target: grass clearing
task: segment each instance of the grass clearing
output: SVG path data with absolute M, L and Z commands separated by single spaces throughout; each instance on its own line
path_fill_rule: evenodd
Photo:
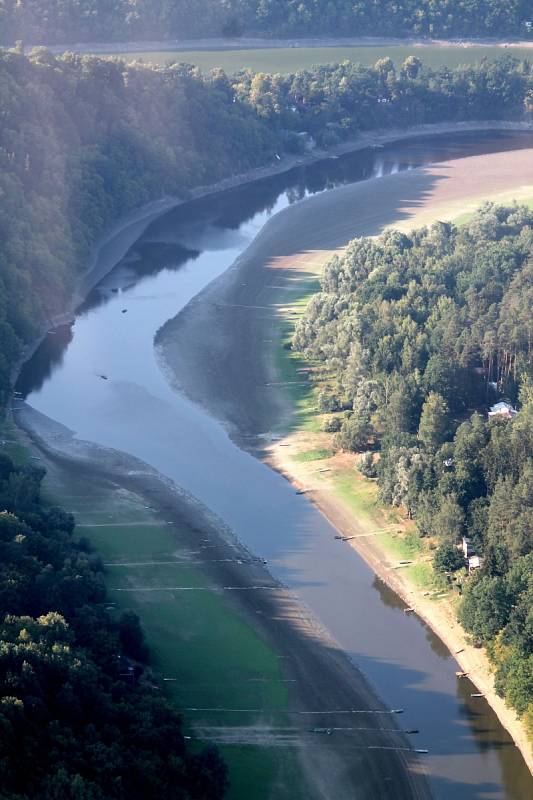
M 30 463 L 39 464 L 39 459 L 32 460 L 30 451 L 23 445 L 18 436 L 17 431 L 13 424 L 4 420 L 0 425 L 0 452 L 9 457 L 16 466 L 24 466 Z
M 332 451 L 325 449 L 314 449 L 312 450 L 304 451 L 296 453 L 292 456 L 296 461 L 301 462 L 310 462 L 329 458 L 333 455 Z
M 151 666 L 165 681 L 165 689 L 178 708 L 222 708 L 220 712 L 183 712 L 185 728 L 193 734 L 195 722 L 207 726 L 239 726 L 259 723 L 286 724 L 285 710 L 288 704 L 288 685 L 284 679 L 278 655 L 252 628 L 220 588 L 214 585 L 198 560 L 200 548 L 206 544 L 200 540 L 193 551 L 181 541 L 179 526 L 162 521 L 139 497 L 116 487 L 72 475 L 54 466 L 45 479 L 46 498 L 76 513 L 78 536 L 87 537 L 106 563 L 105 578 L 111 603 L 116 603 L 115 614 L 128 607 L 139 615 L 152 656 Z M 230 769 L 230 800 L 247 800 L 254 785 L 254 800 L 269 800 L 278 785 L 286 788 L 279 797 L 287 797 L 286 786 L 291 787 L 291 798 L 303 799 L 303 783 L 296 760 L 298 755 L 291 749 L 232 745 L 221 747 Z M 232 708 L 255 708 L 264 710 L 261 714 L 227 712 Z M 168 587 L 190 587 L 191 591 Z
M 371 522 L 373 526 L 382 526 L 383 522 L 380 518 L 380 511 L 377 504 L 375 484 L 365 480 L 357 475 L 356 470 L 336 470 L 331 478 L 335 492 L 352 510 L 357 517 L 365 519 L 367 522 Z
M 275 360 L 277 372 L 284 387 L 285 393 L 291 406 L 295 412 L 290 421 L 289 430 L 303 429 L 313 431 L 319 431 L 319 424 L 317 418 L 317 405 L 316 401 L 317 389 L 316 384 L 308 379 L 308 373 L 302 373 L 298 371 L 309 367 L 309 363 L 289 347 L 298 321 L 303 315 L 310 299 L 320 288 L 320 283 L 318 277 L 310 274 L 307 279 L 301 281 L 301 294 L 281 290 L 278 302 L 288 302 L 280 311 L 275 350 Z M 281 432 L 287 432 L 285 427 Z
M 421 563 L 410 565 L 406 568 L 406 571 L 410 581 L 419 588 L 427 589 L 433 587 L 434 583 L 434 573 L 431 564 L 427 563 Z
M 434 68 L 445 66 L 449 67 L 480 62 L 483 58 L 494 59 L 509 53 L 516 58 L 532 60 L 533 55 L 531 49 L 521 47 L 505 48 L 494 46 L 449 46 L 377 45 L 367 46 L 261 48 L 253 49 L 182 51 L 147 51 L 127 54 L 115 53 L 108 54 L 129 61 L 141 61 L 148 64 L 165 65 L 172 62 L 184 62 L 194 64 L 204 72 L 219 67 L 232 74 L 244 69 L 270 73 L 289 73 L 305 69 L 321 64 L 337 63 L 347 60 L 370 66 L 381 58 L 390 57 L 398 68 L 408 56 L 415 55 L 425 64 Z

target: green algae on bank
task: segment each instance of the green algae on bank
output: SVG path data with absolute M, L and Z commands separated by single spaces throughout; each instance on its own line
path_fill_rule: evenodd
M 131 609 L 139 616 L 151 654 L 150 666 L 178 708 L 182 709 L 186 732 L 194 738 L 196 725 L 200 723 L 205 727 L 280 723 L 276 715 L 285 711 L 288 703 L 288 688 L 282 674 L 279 656 L 253 629 L 221 593 L 187 548 L 180 541 L 179 528 L 164 521 L 135 494 L 102 482 L 70 475 L 54 465 L 45 479 L 45 489 L 48 500 L 62 505 L 76 517 L 77 535 L 88 540 L 104 561 L 110 613 L 118 615 L 122 610 Z M 222 744 L 220 748 L 228 765 L 231 785 L 227 800 L 249 800 L 249 775 L 258 776 L 253 800 L 269 800 L 276 786 L 289 776 L 295 800 L 304 800 L 303 781 L 298 771 L 297 753 L 290 747 L 283 751 L 266 746 Z M 192 707 L 231 709 L 237 705 L 243 708 L 261 708 L 260 721 L 257 714 L 234 714 L 224 711 L 195 713 L 185 710 Z M 190 587 L 186 591 L 166 587 Z

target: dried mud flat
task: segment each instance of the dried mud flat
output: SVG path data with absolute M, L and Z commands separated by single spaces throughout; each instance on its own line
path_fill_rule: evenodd
M 192 302 L 178 319 L 166 326 L 158 340 L 159 353 L 181 387 L 202 405 L 217 392 L 217 402 L 209 403 L 209 410 L 229 425 L 242 443 L 269 429 L 288 410 L 282 394 L 274 388 L 258 391 L 274 375 L 272 354 L 264 343 L 277 327 L 276 286 L 299 282 L 309 269 L 317 270 L 333 251 L 358 234 L 375 233 L 400 219 L 405 223 L 437 202 L 448 203 L 450 216 L 465 194 L 465 185 L 471 185 L 471 200 L 475 201 L 474 191 L 493 194 L 523 185 L 523 176 L 531 173 L 531 150 L 501 155 L 514 156 L 514 167 L 481 160 L 471 165 L 470 177 L 452 161 L 379 180 L 345 187 L 306 201 L 273 218 L 230 271 Z M 279 585 L 275 591 L 233 593 L 232 600 L 253 626 L 284 656 L 285 669 L 291 680 L 291 709 L 310 710 L 383 709 L 361 673 Z M 99 476 L 147 498 L 163 514 L 186 524 L 192 538 L 207 534 L 219 543 L 221 555 L 237 545 L 217 519 L 145 464 L 119 453 L 73 440 L 71 433 L 27 408 L 17 413 L 17 424 L 26 429 L 51 466 L 58 463 L 91 476 Z M 430 791 L 413 753 L 402 750 L 408 741 L 401 734 L 383 731 L 381 742 L 399 749 L 367 752 L 366 748 L 375 747 L 376 732 L 354 731 L 356 739 L 347 749 L 338 736 L 313 737 L 314 745 L 299 748 L 309 780 L 309 797 L 353 798 L 354 791 L 375 798 L 426 798 Z M 204 565 L 220 586 L 231 585 L 238 578 L 229 567 Z M 368 715 L 375 730 L 394 728 L 394 718 Z M 328 728 L 346 727 L 345 717 L 334 713 L 323 719 Z M 309 740 L 309 726 L 299 727 L 299 741 Z M 258 576 L 253 571 L 246 576 L 251 584 Z M 270 580 L 263 569 L 261 580 Z M 480 186 L 480 168 L 484 177 Z
M 244 728 L 198 729 L 198 734 L 222 744 L 244 744 L 294 748 L 302 765 L 301 772 L 310 800 L 332 797 L 349 800 L 356 796 L 388 800 L 427 800 L 431 795 L 423 770 L 410 741 L 397 723 L 400 718 L 381 703 L 364 677 L 290 591 L 272 579 L 264 565 L 257 563 L 218 518 L 145 463 L 126 454 L 76 439 L 68 429 L 25 405 L 16 413 L 16 422 L 30 446 L 38 449 L 48 470 L 66 469 L 90 480 L 96 479 L 129 491 L 157 510 L 162 519 L 180 526 L 180 546 L 196 549 L 199 541 L 208 538 L 211 544 L 205 561 L 200 557 L 201 567 L 220 589 L 258 587 L 258 591 L 230 591 L 226 596 L 237 612 L 279 654 L 289 690 L 289 704 L 285 731 L 265 722 L 264 715 L 258 713 L 258 724 Z M 320 735 L 316 728 L 332 731 L 332 735 Z M 236 556 L 249 566 L 236 566 Z
M 484 199 L 504 197 L 520 199 L 533 196 L 533 149 L 459 159 L 346 186 L 305 200 L 273 216 L 232 269 L 212 284 L 161 331 L 157 344 L 166 369 L 178 387 L 228 426 L 235 440 L 248 449 L 261 448 L 261 439 L 292 411 L 277 384 L 271 343 L 277 340 L 280 289 L 294 287 L 321 268 L 328 258 L 358 235 L 377 235 L 389 226 L 406 230 L 438 220 L 449 220 L 476 207 Z M 452 651 L 463 650 L 459 660 L 479 686 L 520 749 L 531 771 L 533 761 L 525 730 L 513 711 L 496 695 L 485 656 L 467 645 L 463 631 L 449 613 L 444 613 L 420 594 L 416 599 L 416 609 Z M 351 542 L 375 572 L 411 605 L 413 601 L 412 586 L 405 585 L 399 575 L 391 576 L 390 564 L 369 538 L 361 537 Z M 322 486 L 309 497 L 339 531 L 353 533 L 354 516 Z M 261 452 L 270 464 L 298 486 L 309 485 L 309 475 L 278 444 Z
M 275 385 L 276 375 L 272 362 L 272 348 L 267 345 L 276 338 L 279 324 L 278 311 L 288 303 L 286 296 L 280 302 L 280 291 L 299 287 L 322 267 L 335 251 L 343 249 L 355 236 L 374 236 L 391 227 L 407 229 L 439 219 L 451 219 L 479 204 L 482 200 L 508 191 L 520 196 L 533 193 L 533 148 L 458 159 L 352 184 L 313 196 L 286 208 L 270 219 L 247 249 L 229 270 L 191 301 L 177 317 L 163 326 L 156 340 L 156 346 L 167 376 L 192 399 L 230 427 L 234 435 L 244 443 L 251 437 L 271 431 L 284 413 L 290 413 L 283 395 Z

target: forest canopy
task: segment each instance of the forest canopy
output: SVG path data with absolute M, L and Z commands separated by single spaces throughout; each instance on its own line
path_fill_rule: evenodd
M 465 570 L 465 560 L 458 546 L 466 535 L 482 567 L 458 584 L 463 590 L 458 618 L 476 643 L 487 645 L 496 667 L 496 688 L 520 714 L 525 714 L 533 737 L 533 633 L 531 612 L 533 596 L 533 289 L 533 211 L 521 206 L 500 207 L 487 203 L 464 227 L 442 222 L 407 235 L 391 230 L 375 240 L 355 239 L 342 256 L 334 256 L 325 268 L 320 292 L 313 297 L 295 332 L 293 346 L 333 376 L 318 398 L 323 411 L 337 411 L 326 429 L 335 431 L 336 447 L 364 453 L 359 466 L 364 475 L 377 479 L 381 502 L 404 509 L 416 522 L 419 533 L 436 544 L 434 568 L 443 575 Z M 519 411 L 488 417 L 486 408 L 502 400 Z
M 154 689 L 153 678 L 146 664 L 147 652 L 138 618 L 129 611 L 113 620 L 107 610 L 102 561 L 75 532 L 73 517 L 59 508 L 44 505 L 39 494 L 44 471 L 33 467 L 17 467 L 6 455 L 0 455 L 0 520 L 0 796 L 5 800 L 213 800 L 223 798 L 227 784 L 226 767 L 212 747 L 193 753 L 187 749 L 178 712 Z
M 20 38 L 32 44 L 68 43 L 90 41 L 117 41 L 255 35 L 267 37 L 314 36 L 338 36 L 341 30 L 343 36 L 436 37 L 527 37 L 533 34 L 528 24 L 533 16 L 529 0 L 448 0 L 436 3 L 432 0 L 334 0 L 195 0 L 93 0 L 89 3 L 81 0 L 0 0 L 0 43 L 11 45 Z
M 162 196 L 187 197 L 189 190 L 256 167 L 276 163 L 281 154 L 302 152 L 302 130 L 324 149 L 353 137 L 363 130 L 455 120 L 521 119 L 533 109 L 533 77 L 529 63 L 507 58 L 470 67 L 430 70 L 412 56 L 397 68 L 388 58 L 369 68 L 348 62 L 284 76 L 242 72 L 230 78 L 220 69 L 204 75 L 190 65 L 174 64 L 164 68 L 125 65 L 122 61 L 69 54 L 57 58 L 41 47 L 27 57 L 15 50 L 0 51 L 0 95 L 2 99 L 2 124 L 0 131 L 0 403 L 5 403 L 12 369 L 25 347 L 54 315 L 63 311 L 97 238 L 128 212 Z

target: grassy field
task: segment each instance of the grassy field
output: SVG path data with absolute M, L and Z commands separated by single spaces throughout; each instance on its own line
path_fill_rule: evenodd
M 306 374 L 297 371 L 310 366 L 299 355 L 290 349 L 290 344 L 296 323 L 303 314 L 310 299 L 320 288 L 319 278 L 310 273 L 299 284 L 301 290 L 298 292 L 281 290 L 276 301 L 280 303 L 287 302 L 286 306 L 280 307 L 276 336 L 281 339 L 274 352 L 277 371 L 281 381 L 285 384 L 285 391 L 295 412 L 290 421 L 290 428 L 295 430 L 305 427 L 311 430 L 318 430 L 316 411 L 316 389 L 312 383 L 307 380 Z M 284 423 L 278 433 L 286 433 L 286 424 Z
M 283 677 L 278 656 L 258 635 L 210 580 L 198 560 L 198 550 L 192 551 L 180 543 L 180 529 L 163 521 L 137 496 L 119 488 L 75 476 L 53 467 L 44 481 L 47 497 L 73 513 L 76 517 L 78 536 L 86 537 L 103 558 L 110 603 L 115 605 L 112 614 L 128 607 L 139 615 L 152 656 L 151 665 L 164 682 L 168 694 L 183 713 L 186 731 L 194 736 L 196 726 L 239 726 L 251 724 L 287 723 L 283 712 L 288 702 L 288 685 Z M 302 784 L 293 750 L 252 745 L 222 745 L 220 749 L 229 765 L 231 783 L 230 800 L 249 800 L 250 780 L 254 786 L 254 800 L 268 800 L 276 785 L 291 786 L 291 798 L 303 799 L 298 786 Z M 262 713 L 231 713 L 226 709 L 237 708 L 262 709 Z M 190 708 L 224 709 L 200 713 L 185 710 Z M 208 542 L 199 541 L 198 548 L 209 547 Z
M 324 434 L 320 432 L 323 419 L 332 415 L 320 413 L 317 406 L 317 395 L 321 387 L 327 384 L 328 376 L 315 372 L 311 381 L 300 370 L 315 366 L 304 360 L 300 354 L 288 348 L 293 336 L 296 325 L 313 294 L 318 291 L 320 285 L 316 275 L 309 273 L 301 283 L 301 292 L 296 294 L 291 290 L 290 305 L 287 299 L 288 292 L 281 291 L 277 299 L 280 304 L 286 301 L 288 305 L 280 306 L 276 344 L 276 364 L 286 395 L 294 412 L 282 432 L 302 435 L 301 444 L 296 440 L 292 440 L 291 460 L 314 468 L 314 463 L 320 464 L 334 455 L 334 450 L 324 444 Z M 322 478 L 334 494 L 346 507 L 350 508 L 361 527 L 376 537 L 376 543 L 392 561 L 412 561 L 402 568 L 414 586 L 424 589 L 434 589 L 435 578 L 427 548 L 419 538 L 415 531 L 407 531 L 397 509 L 386 509 L 379 505 L 376 483 L 366 479 L 351 468 L 339 467 L 334 459 L 326 461 L 328 472 Z
M 191 63 L 206 71 L 220 66 L 228 73 L 234 73 L 242 69 L 248 68 L 256 72 L 278 73 L 287 73 L 309 68 L 316 64 L 337 63 L 344 60 L 349 60 L 366 65 L 372 65 L 379 59 L 389 55 L 398 66 L 410 55 L 416 55 L 426 64 L 433 67 L 447 66 L 452 67 L 462 64 L 478 62 L 484 58 L 493 59 L 508 53 L 518 58 L 533 58 L 532 49 L 515 47 L 506 49 L 501 47 L 489 46 L 464 47 L 460 46 L 399 46 L 318 47 L 278 48 L 244 50 L 139 52 L 128 54 L 110 54 L 129 61 L 135 60 L 163 65 L 175 61 Z

